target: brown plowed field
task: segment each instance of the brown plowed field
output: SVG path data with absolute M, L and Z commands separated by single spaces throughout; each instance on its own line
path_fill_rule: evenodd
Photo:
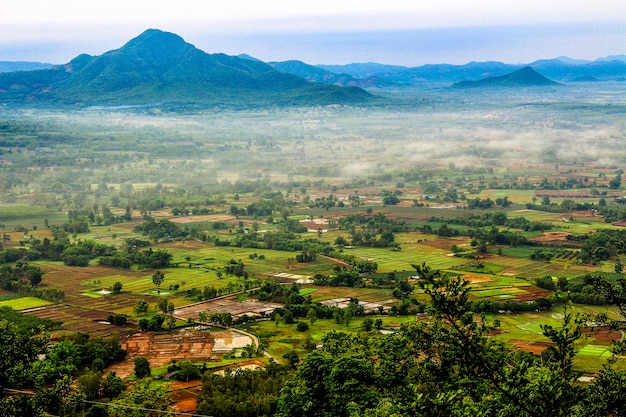
M 58 304 L 25 311 L 24 312 L 35 316 L 63 322 L 62 330 L 69 332 L 79 332 L 86 333 L 94 337 L 107 337 L 114 333 L 122 334 L 131 329 L 137 330 L 136 322 L 131 321 L 125 326 L 117 326 L 106 323 L 107 316 L 112 314 L 106 311 L 99 311 L 61 304 Z
M 186 329 L 180 332 L 163 334 L 150 332 L 135 333 L 122 342 L 121 346 L 127 351 L 127 357 L 122 361 L 114 364 L 106 370 L 113 371 L 121 378 L 125 378 L 134 372 L 134 358 L 141 356 L 147 358 L 152 368 L 168 365 L 174 360 L 188 360 L 195 363 L 204 362 L 218 361 L 223 354 L 230 353 L 233 349 L 242 347 L 253 342 L 249 337 L 228 331 L 209 332 Z
M 210 315 L 214 313 L 230 312 L 233 318 L 237 318 L 244 315 L 253 316 L 261 315 L 263 313 L 269 314 L 276 308 L 282 307 L 282 305 L 274 303 L 269 303 L 258 301 L 252 299 L 241 302 L 236 300 L 233 296 L 228 296 L 177 308 L 173 314 L 178 318 L 184 320 L 190 318 L 197 321 L 199 318 L 199 313 L 203 311 Z

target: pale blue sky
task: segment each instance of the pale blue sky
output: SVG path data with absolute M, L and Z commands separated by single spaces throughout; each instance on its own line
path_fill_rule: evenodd
M 178 0 L 108 0 L 102 3 L 79 0 L 22 0 L 3 5 L 0 14 L 0 60 L 19 60 L 64 63 L 81 53 L 96 55 L 118 47 L 147 28 L 158 28 L 179 34 L 187 41 L 208 53 L 221 52 L 232 54 L 247 53 L 265 61 L 297 59 L 313 64 L 341 64 L 366 61 L 412 66 L 433 63 L 461 64 L 471 61 L 495 60 L 511 63 L 522 63 L 565 55 L 573 58 L 590 59 L 626 52 L 626 2 L 610 0 L 526 0 L 522 2 L 503 0 L 390 0 L 374 3 L 361 0 L 319 0 L 308 2 L 293 0 L 260 1 L 232 0 L 215 2 Z

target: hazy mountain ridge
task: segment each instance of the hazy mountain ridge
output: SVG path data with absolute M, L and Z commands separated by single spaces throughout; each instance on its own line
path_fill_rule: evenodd
M 310 81 L 340 86 L 345 87 L 349 86 L 365 88 L 375 88 L 390 84 L 380 79 L 380 77 L 374 76 L 359 78 L 353 76 L 345 73 L 337 74 L 323 68 L 310 65 L 298 60 L 289 60 L 291 61 L 273 62 L 267 64 L 280 71 L 297 75 Z
M 381 64 L 372 62 L 343 65 L 312 65 L 296 60 L 266 63 L 249 55 L 231 56 L 219 53 L 209 54 L 186 42 L 178 35 L 150 28 L 121 47 L 98 56 L 83 54 L 63 65 L 52 66 L 38 63 L 0 63 L 0 72 L 2 68 L 31 68 L 35 69 L 6 72 L 0 74 L 0 101 L 95 105 L 170 103 L 192 103 L 218 105 L 297 104 L 347 104 L 371 101 L 374 97 L 363 89 L 448 87 L 466 81 L 489 80 L 484 83 L 493 87 L 498 84 L 492 78 L 510 75 L 528 66 L 548 79 L 563 83 L 574 82 L 623 81 L 626 77 L 626 55 L 617 55 L 590 61 L 572 59 L 567 57 L 538 60 L 528 64 L 507 64 L 495 61 L 471 62 L 463 65 L 441 64 L 430 64 L 414 67 Z M 526 80 L 509 79 L 501 80 L 506 86 L 542 85 Z
M 0 61 L 0 73 L 20 71 L 28 71 L 44 69 L 48 69 L 54 67 L 53 64 L 37 62 L 21 61 Z
M 356 63 L 344 65 L 317 65 L 317 67 L 334 72 L 341 72 L 357 78 L 362 77 L 375 77 L 388 85 L 403 86 L 407 87 L 426 84 L 449 85 L 457 82 L 506 75 L 525 67 L 529 66 L 548 78 L 560 82 L 567 82 L 593 78 L 599 81 L 608 80 L 619 80 L 626 77 L 626 55 L 617 55 L 591 61 L 579 60 L 563 57 L 546 60 L 538 60 L 528 64 L 508 64 L 493 61 L 481 62 L 471 62 L 463 65 L 441 64 L 428 64 L 416 67 L 406 67 L 373 63 Z
M 79 104 L 139 104 L 173 102 L 236 105 L 259 104 L 323 104 L 362 103 L 374 98 L 368 93 L 358 88 L 343 88 L 311 82 L 295 75 L 276 70 L 266 63 L 244 59 L 224 54 L 209 54 L 184 41 L 180 36 L 151 28 L 119 48 L 98 56 L 80 55 L 67 64 L 44 70 L 0 74 L 0 100 L 47 102 Z

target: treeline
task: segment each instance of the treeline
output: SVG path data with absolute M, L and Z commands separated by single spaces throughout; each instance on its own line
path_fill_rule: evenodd
M 539 277 L 534 280 L 535 285 L 539 287 L 557 293 L 548 298 L 555 303 L 563 303 L 569 300 L 575 303 L 591 305 L 606 305 L 610 304 L 605 295 L 597 291 L 596 285 L 598 275 L 612 283 L 619 274 L 614 274 L 598 273 L 594 276 L 587 274 L 582 279 L 577 279 L 571 282 L 564 277 L 558 277 L 556 281 L 550 276 Z
M 54 302 L 62 302 L 65 296 L 63 290 L 52 288 L 40 288 L 36 286 L 42 281 L 44 273 L 39 267 L 31 265 L 21 260 L 16 262 L 15 268 L 8 265 L 4 265 L 0 266 L 0 289 L 18 293 L 22 295 L 35 297 Z
M 486 213 L 482 215 L 471 215 L 460 217 L 449 218 L 432 216 L 428 222 L 462 225 L 474 228 L 488 227 L 494 225 L 501 226 L 528 231 L 546 231 L 552 229 L 552 224 L 547 222 L 538 222 L 530 221 L 524 217 L 508 218 L 507 213 L 502 211 L 491 213 Z
M 316 411 L 315 415 L 352 416 L 411 416 L 415 417 L 491 415 L 529 417 L 550 416 L 569 416 L 590 417 L 623 415 L 626 375 L 610 366 L 604 367 L 592 383 L 584 384 L 578 380 L 579 374 L 573 366 L 577 343 L 583 334 L 580 321 L 567 310 L 561 326 L 542 325 L 542 333 L 553 345 L 539 355 L 521 351 L 490 337 L 493 326 L 483 319 L 477 319 L 469 303 L 469 282 L 448 277 L 434 278 L 431 274 L 425 277 L 423 288 L 430 297 L 430 315 L 422 320 L 404 324 L 392 334 L 384 336 L 365 334 L 351 335 L 333 332 L 323 337 L 321 349 L 317 349 L 298 364 L 295 375 L 285 385 L 278 400 L 277 417 L 307 416 L 310 409 Z
M 18 330 L 24 334 L 28 335 L 37 334 L 44 330 L 51 330 L 57 328 L 62 325 L 62 322 L 46 318 L 40 318 L 33 315 L 20 313 L 7 306 L 2 306 L 0 309 L 0 321 L 5 320 L 14 323 Z
M 114 362 L 123 359 L 126 355 L 126 351 L 122 349 L 116 337 L 105 339 L 93 339 L 82 332 L 68 336 L 62 337 L 60 341 L 52 345 L 44 358 L 36 364 L 37 375 L 48 383 L 54 382 L 66 375 L 72 377 L 88 368 L 94 370 L 101 371 Z
M 274 415 L 277 409 L 277 400 L 284 385 L 291 375 L 292 367 L 285 365 L 280 365 L 275 362 L 271 362 L 264 369 L 252 370 L 246 370 L 239 368 L 232 370 L 228 370 L 221 376 L 214 374 L 207 374 L 203 380 L 202 391 L 199 395 L 197 413 L 204 415 L 211 415 L 225 417 L 247 417 L 270 416 Z
M 138 265 L 140 269 L 156 269 L 169 267 L 171 264 L 172 255 L 165 249 L 158 249 L 154 250 L 151 248 L 141 251 L 131 247 L 127 246 L 124 249 L 108 256 L 101 256 L 98 261 L 99 265 L 123 268 L 128 269 L 134 264 Z
M 89 239 L 83 240 L 81 239 L 74 241 L 66 237 L 60 239 L 52 240 L 45 238 L 41 240 L 32 238 L 24 242 L 29 247 L 11 248 L 0 251 L 0 263 L 10 263 L 25 260 L 33 261 L 41 259 L 55 261 L 63 261 L 65 265 L 72 266 L 86 267 L 92 259 L 98 258 L 98 265 L 124 268 L 128 269 L 133 265 L 137 265 L 141 268 L 162 268 L 170 266 L 172 256 L 164 249 L 152 249 L 142 250 L 138 248 L 149 246 L 149 242 L 132 238 L 126 240 L 120 249 L 112 245 L 101 244 Z

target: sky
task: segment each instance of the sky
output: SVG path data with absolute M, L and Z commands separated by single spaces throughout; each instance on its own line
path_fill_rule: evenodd
M 5 3 L 0 10 L 0 61 L 33 61 L 62 64 L 82 53 L 97 55 L 119 47 L 148 28 L 156 28 L 177 34 L 207 53 L 247 54 L 267 62 L 295 59 L 312 64 L 345 64 L 355 62 L 373 62 L 409 66 L 441 63 L 462 64 L 472 61 L 499 61 L 509 63 L 525 63 L 562 56 L 590 60 L 611 55 L 626 54 L 626 2 L 613 0 L 386 0 L 382 1 L 352 0 L 317 0 L 305 2 L 297 0 L 228 0 L 219 2 L 191 0 L 109 0 L 105 1 L 65 0 L 19 0 Z

